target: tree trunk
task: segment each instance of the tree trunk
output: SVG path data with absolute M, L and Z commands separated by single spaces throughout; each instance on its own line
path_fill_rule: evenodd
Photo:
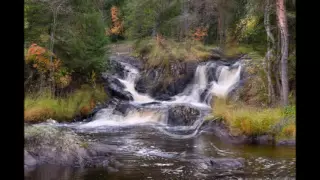
M 50 43 L 50 47 L 49 47 L 52 54 L 50 56 L 50 63 L 52 67 L 50 69 L 51 88 L 52 94 L 53 96 L 55 93 L 55 85 L 54 76 L 53 78 L 54 73 L 53 58 L 54 43 L 54 39 L 56 26 L 56 22 L 57 16 L 59 12 L 60 7 L 61 7 L 64 2 L 65 1 L 61 1 L 59 5 L 55 8 L 56 7 L 52 7 L 53 19 L 52 29 L 51 34 Z
M 277 0 L 276 3 L 277 8 L 276 9 L 277 13 L 278 25 L 280 30 L 281 40 L 281 72 L 282 92 L 283 106 L 288 106 L 289 102 L 288 101 L 288 96 L 289 92 L 288 85 L 287 65 L 288 55 L 288 33 L 287 24 L 286 11 L 285 7 L 284 0 Z
M 270 4 L 270 0 L 266 0 L 265 10 L 264 15 L 264 21 L 265 29 L 267 34 L 268 48 L 266 55 L 264 64 L 265 68 L 265 71 L 267 75 L 268 87 L 268 102 L 269 104 L 273 104 L 275 100 L 274 92 L 274 88 L 272 83 L 271 66 L 271 60 L 274 56 L 274 42 L 275 42 L 273 34 L 271 33 L 270 24 L 270 8 L 271 8 Z
M 183 21 L 183 25 L 182 38 L 185 38 L 187 35 L 189 26 L 188 21 L 187 14 L 188 16 L 188 0 L 184 0 L 183 3 L 182 7 Z
M 279 31 L 279 29 L 277 29 L 277 37 L 278 35 L 277 39 L 276 56 L 274 64 L 274 72 L 273 72 L 275 76 L 276 85 L 278 94 L 277 95 L 278 98 L 279 96 L 282 103 L 282 90 L 280 81 L 281 77 L 280 72 L 281 66 L 280 68 L 281 51 L 281 40 L 280 42 L 281 37 Z
M 158 35 L 158 30 L 160 23 L 159 25 L 159 21 L 160 13 L 158 13 L 156 19 L 156 23 L 155 21 L 154 26 L 152 30 L 152 37 L 156 37 L 157 33 Z
M 224 45 L 225 41 L 224 34 L 225 29 L 224 22 L 225 24 L 222 9 L 220 9 L 219 12 L 218 23 L 218 27 L 219 41 L 219 45 L 222 50 L 223 52 L 224 50 Z
M 50 52 L 53 53 L 54 40 L 54 36 L 56 23 L 56 16 L 57 12 L 53 12 L 53 24 L 51 34 L 50 48 Z M 53 54 L 51 54 L 50 57 L 50 64 L 52 67 L 51 66 L 50 71 L 51 87 L 52 92 L 53 96 L 55 94 L 54 81 L 53 74 L 54 70 L 53 67 L 54 69 L 53 62 Z

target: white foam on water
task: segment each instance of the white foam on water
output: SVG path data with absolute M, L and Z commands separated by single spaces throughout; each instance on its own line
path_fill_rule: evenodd
M 136 103 L 147 103 L 157 101 L 154 99 L 146 94 L 142 94 L 137 92 L 134 87 L 135 87 L 135 83 L 136 81 L 139 77 L 139 70 L 134 67 L 130 65 L 125 63 L 121 63 L 125 68 L 127 71 L 125 79 L 122 79 L 118 78 L 119 81 L 125 85 L 125 90 L 131 93 L 133 98 Z
M 118 78 L 120 82 L 124 84 L 125 90 L 131 93 L 133 98 L 132 104 L 138 104 L 154 102 L 160 102 L 162 106 L 170 106 L 174 104 L 187 104 L 201 108 L 211 108 L 210 103 L 212 96 L 226 97 L 239 81 L 240 79 L 241 66 L 240 64 L 236 67 L 231 67 L 217 64 L 216 62 L 208 62 L 197 66 L 192 83 L 187 86 L 183 92 L 173 97 L 173 101 L 157 101 L 147 94 L 138 93 L 135 89 L 135 84 L 140 75 L 138 69 L 126 63 L 121 63 L 125 68 L 125 78 L 123 79 Z M 148 110 L 144 110 L 140 111 L 136 110 L 132 110 L 125 116 L 114 114 L 112 108 L 108 108 L 99 111 L 95 116 L 93 121 L 87 123 L 79 124 L 78 128 L 93 128 L 107 126 L 125 126 L 159 124 L 166 125 L 167 117 L 167 113 L 158 111 Z M 158 130 L 171 137 L 180 139 L 191 138 L 196 135 L 204 119 L 200 119 L 190 126 L 171 127 L 163 128 L 163 126 L 155 126 Z M 175 131 L 194 130 L 191 134 L 185 135 L 180 135 L 169 132 L 170 129 Z M 209 82 L 207 75 L 209 73 L 215 73 L 218 77 L 217 81 L 213 80 Z M 216 68 L 216 72 L 209 72 L 212 68 Z
M 217 95 L 216 96 L 225 98 L 236 84 L 240 81 L 240 78 L 241 66 L 239 66 L 236 68 L 234 68 L 230 69 L 230 67 L 224 66 L 223 68 L 222 66 L 221 72 L 219 76 L 218 82 L 213 82 L 213 83 L 210 90 L 213 95 Z
M 140 125 L 147 124 L 162 123 L 164 118 L 164 115 L 158 112 L 146 111 L 138 112 L 140 111 L 131 111 L 125 116 L 114 114 L 112 113 L 114 109 L 110 108 L 106 108 L 108 109 L 103 109 L 99 111 L 99 113 L 95 116 L 93 121 L 83 124 L 80 125 L 79 128 L 93 128 L 105 126 L 127 126 Z
M 220 97 L 225 98 L 240 80 L 241 67 L 240 63 L 237 67 L 222 66 L 224 65 L 219 66 L 217 71 L 218 77 L 218 81 L 214 81 L 209 82 L 208 80 L 207 73 L 212 67 L 217 66 L 214 62 L 209 62 L 203 65 L 199 65 L 196 70 L 192 84 L 187 86 L 183 93 L 174 96 L 174 101 L 168 102 L 169 104 L 180 103 L 186 103 L 191 104 L 195 106 L 202 107 L 210 107 L 210 102 L 213 95 Z M 207 87 L 210 87 L 208 91 L 204 96 L 203 100 L 201 100 L 201 94 L 204 93 Z

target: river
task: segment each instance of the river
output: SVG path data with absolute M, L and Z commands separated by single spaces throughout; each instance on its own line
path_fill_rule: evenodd
M 254 145 L 235 145 L 224 142 L 208 132 L 201 131 L 199 128 L 204 120 L 202 115 L 192 126 L 186 126 L 176 127 L 168 126 L 166 110 L 178 104 L 187 104 L 206 112 L 211 109 L 208 104 L 212 95 L 221 96 L 226 96 L 239 81 L 240 77 L 241 65 L 237 64 L 232 68 L 223 66 L 216 72 L 219 74 L 218 79 L 209 81 L 206 72 L 208 67 L 213 67 L 214 63 L 199 65 L 195 73 L 193 82 L 188 86 L 184 92 L 175 96 L 172 101 L 155 101 L 150 95 L 138 93 L 134 88 L 135 81 L 139 76 L 139 71 L 129 64 L 123 64 L 128 71 L 126 77 L 119 80 L 132 95 L 134 100 L 129 103 L 137 105 L 153 102 L 158 102 L 159 104 L 150 106 L 148 111 L 131 110 L 127 115 L 114 114 L 113 107 L 100 110 L 90 122 L 80 122 L 63 124 L 57 123 L 43 123 L 44 126 L 53 126 L 67 129 L 88 140 L 118 147 L 112 154 L 120 163 L 119 168 L 113 171 L 100 167 L 84 168 L 50 164 L 45 164 L 38 166 L 32 171 L 25 174 L 25 179 L 40 180 L 46 179 L 81 180 L 93 180 L 104 179 L 117 180 L 124 179 L 137 180 L 146 179 L 155 180 L 184 179 L 188 180 L 205 179 L 295 179 L 296 171 L 295 164 L 296 160 L 295 147 L 268 146 Z M 205 88 L 207 93 L 201 99 L 201 93 L 205 92 Z

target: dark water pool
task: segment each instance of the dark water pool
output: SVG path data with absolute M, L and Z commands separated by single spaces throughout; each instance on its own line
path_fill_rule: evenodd
M 80 168 L 49 165 L 43 165 L 38 167 L 33 171 L 25 175 L 25 179 L 36 180 L 100 180 L 110 180 L 141 180 L 184 179 L 188 180 L 203 179 L 295 179 L 296 171 L 295 164 L 296 160 L 295 155 L 295 147 L 279 147 L 261 146 L 235 145 L 225 144 L 211 134 L 201 133 L 192 138 L 186 139 L 175 139 L 158 131 L 158 130 L 149 126 L 142 127 L 120 128 L 107 128 L 97 131 L 77 132 L 81 135 L 93 141 L 98 141 L 105 144 L 114 145 L 118 147 L 114 153 L 116 158 L 122 165 L 118 172 L 109 172 L 105 169 L 101 168 Z M 233 169 L 225 169 L 219 170 L 213 169 L 201 162 L 201 159 L 210 158 L 244 158 L 245 162 L 243 168 Z

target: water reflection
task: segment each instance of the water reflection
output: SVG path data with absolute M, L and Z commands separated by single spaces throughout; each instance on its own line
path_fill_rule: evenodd
M 74 179 L 80 180 L 107 179 L 115 180 L 122 179 L 132 179 L 134 180 L 147 179 L 161 180 L 166 179 L 188 179 L 192 180 L 199 179 L 228 179 L 251 178 L 270 179 L 289 177 L 294 178 L 295 174 L 295 147 L 289 147 L 252 146 L 244 145 L 232 145 L 223 143 L 217 138 L 209 134 L 202 134 L 190 139 L 173 139 L 166 136 L 157 131 L 153 128 L 143 127 L 132 129 L 119 129 L 119 131 L 115 131 L 90 135 L 91 139 L 107 144 L 117 145 L 117 149 L 114 153 L 116 159 L 122 163 L 123 165 L 118 172 L 108 173 L 107 169 L 101 168 L 81 169 L 77 168 L 47 165 L 40 166 L 33 171 L 25 175 L 26 179 L 34 180 L 61 179 L 65 180 Z M 210 168 L 211 167 L 202 160 L 207 158 L 245 158 L 245 165 L 243 168 L 234 170 L 228 169 L 218 171 Z

